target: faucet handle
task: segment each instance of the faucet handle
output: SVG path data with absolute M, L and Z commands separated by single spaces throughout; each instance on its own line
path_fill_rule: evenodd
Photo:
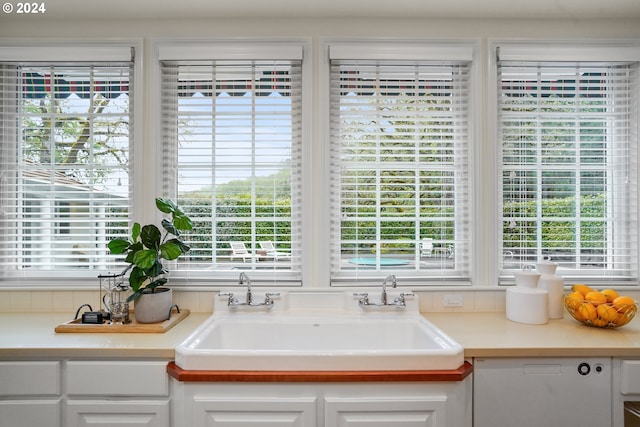
M 272 297 L 279 297 L 280 295 L 280 293 L 265 293 L 264 305 L 270 306 L 273 305 L 274 302 Z
M 361 297 L 359 301 L 359 302 L 362 306 L 363 304 L 368 305 L 369 300 L 369 296 L 368 292 L 356 293 L 358 292 L 352 294 L 354 295 L 352 296 Z
M 415 293 L 411 292 L 401 292 L 399 296 L 394 300 L 394 304 L 400 306 L 404 307 L 405 305 L 405 297 L 408 297 L 415 296 Z
M 228 297 L 227 304 L 228 306 L 233 308 L 237 305 L 238 301 L 234 294 L 230 292 L 219 292 L 218 295 L 220 297 Z

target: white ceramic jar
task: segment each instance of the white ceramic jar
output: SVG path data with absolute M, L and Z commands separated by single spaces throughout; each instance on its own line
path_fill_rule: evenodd
M 536 288 L 541 276 L 539 272 L 533 270 L 531 266 L 527 266 L 522 270 L 514 273 L 516 286 L 507 288 L 506 293 L 506 317 L 511 321 L 528 324 L 544 324 L 548 322 L 548 294 L 546 290 Z
M 536 263 L 536 270 L 540 275 L 537 286 L 540 289 L 545 289 L 548 293 L 548 313 L 550 319 L 559 319 L 563 317 L 564 313 L 563 298 L 564 286 L 564 282 L 563 278 L 555 274 L 558 264 L 549 260 L 544 260 Z

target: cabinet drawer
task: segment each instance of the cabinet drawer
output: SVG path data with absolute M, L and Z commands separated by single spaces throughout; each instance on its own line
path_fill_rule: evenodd
M 0 401 L 0 425 L 5 426 L 53 427 L 59 427 L 61 424 L 61 405 L 62 403 L 60 399 L 54 400 L 18 400 Z
M 69 395 L 96 396 L 169 396 L 169 380 L 166 371 L 167 361 L 149 362 L 127 361 L 68 361 L 67 366 L 67 389 Z
M 8 361 L 6 362 L 0 362 L 0 396 L 25 396 L 29 395 L 46 396 L 59 395 L 61 391 L 60 361 L 32 361 L 18 362 Z
M 170 427 L 170 403 L 167 399 L 156 401 L 138 401 L 134 400 L 120 401 L 78 400 L 70 400 L 66 406 L 66 427 L 115 427 L 119 426 L 126 427 Z
M 640 360 L 623 360 L 621 366 L 621 390 L 620 390 L 623 395 L 632 394 L 640 394 Z

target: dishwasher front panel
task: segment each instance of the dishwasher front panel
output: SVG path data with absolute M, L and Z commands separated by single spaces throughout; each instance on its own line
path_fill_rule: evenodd
M 474 360 L 474 427 L 507 427 L 511 426 L 524 427 L 569 427 L 612 426 L 612 371 L 610 358 L 480 358 Z

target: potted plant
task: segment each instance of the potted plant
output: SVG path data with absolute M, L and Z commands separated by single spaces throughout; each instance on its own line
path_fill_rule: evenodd
M 125 262 L 129 263 L 128 269 L 130 270 L 129 282 L 133 292 L 126 301 L 135 301 L 135 316 L 137 321 L 143 323 L 152 323 L 166 320 L 169 316 L 172 305 L 172 293 L 170 289 L 162 286 L 168 282 L 166 275 L 168 271 L 163 264 L 163 260 L 176 260 L 191 248 L 179 239 L 181 231 L 192 230 L 192 221 L 173 201 L 161 198 L 155 198 L 156 207 L 163 213 L 170 215 L 170 219 L 166 218 L 162 220 L 162 232 L 154 223 L 142 226 L 136 222 L 132 228 L 130 239 L 114 239 L 107 244 L 111 254 L 126 254 Z

